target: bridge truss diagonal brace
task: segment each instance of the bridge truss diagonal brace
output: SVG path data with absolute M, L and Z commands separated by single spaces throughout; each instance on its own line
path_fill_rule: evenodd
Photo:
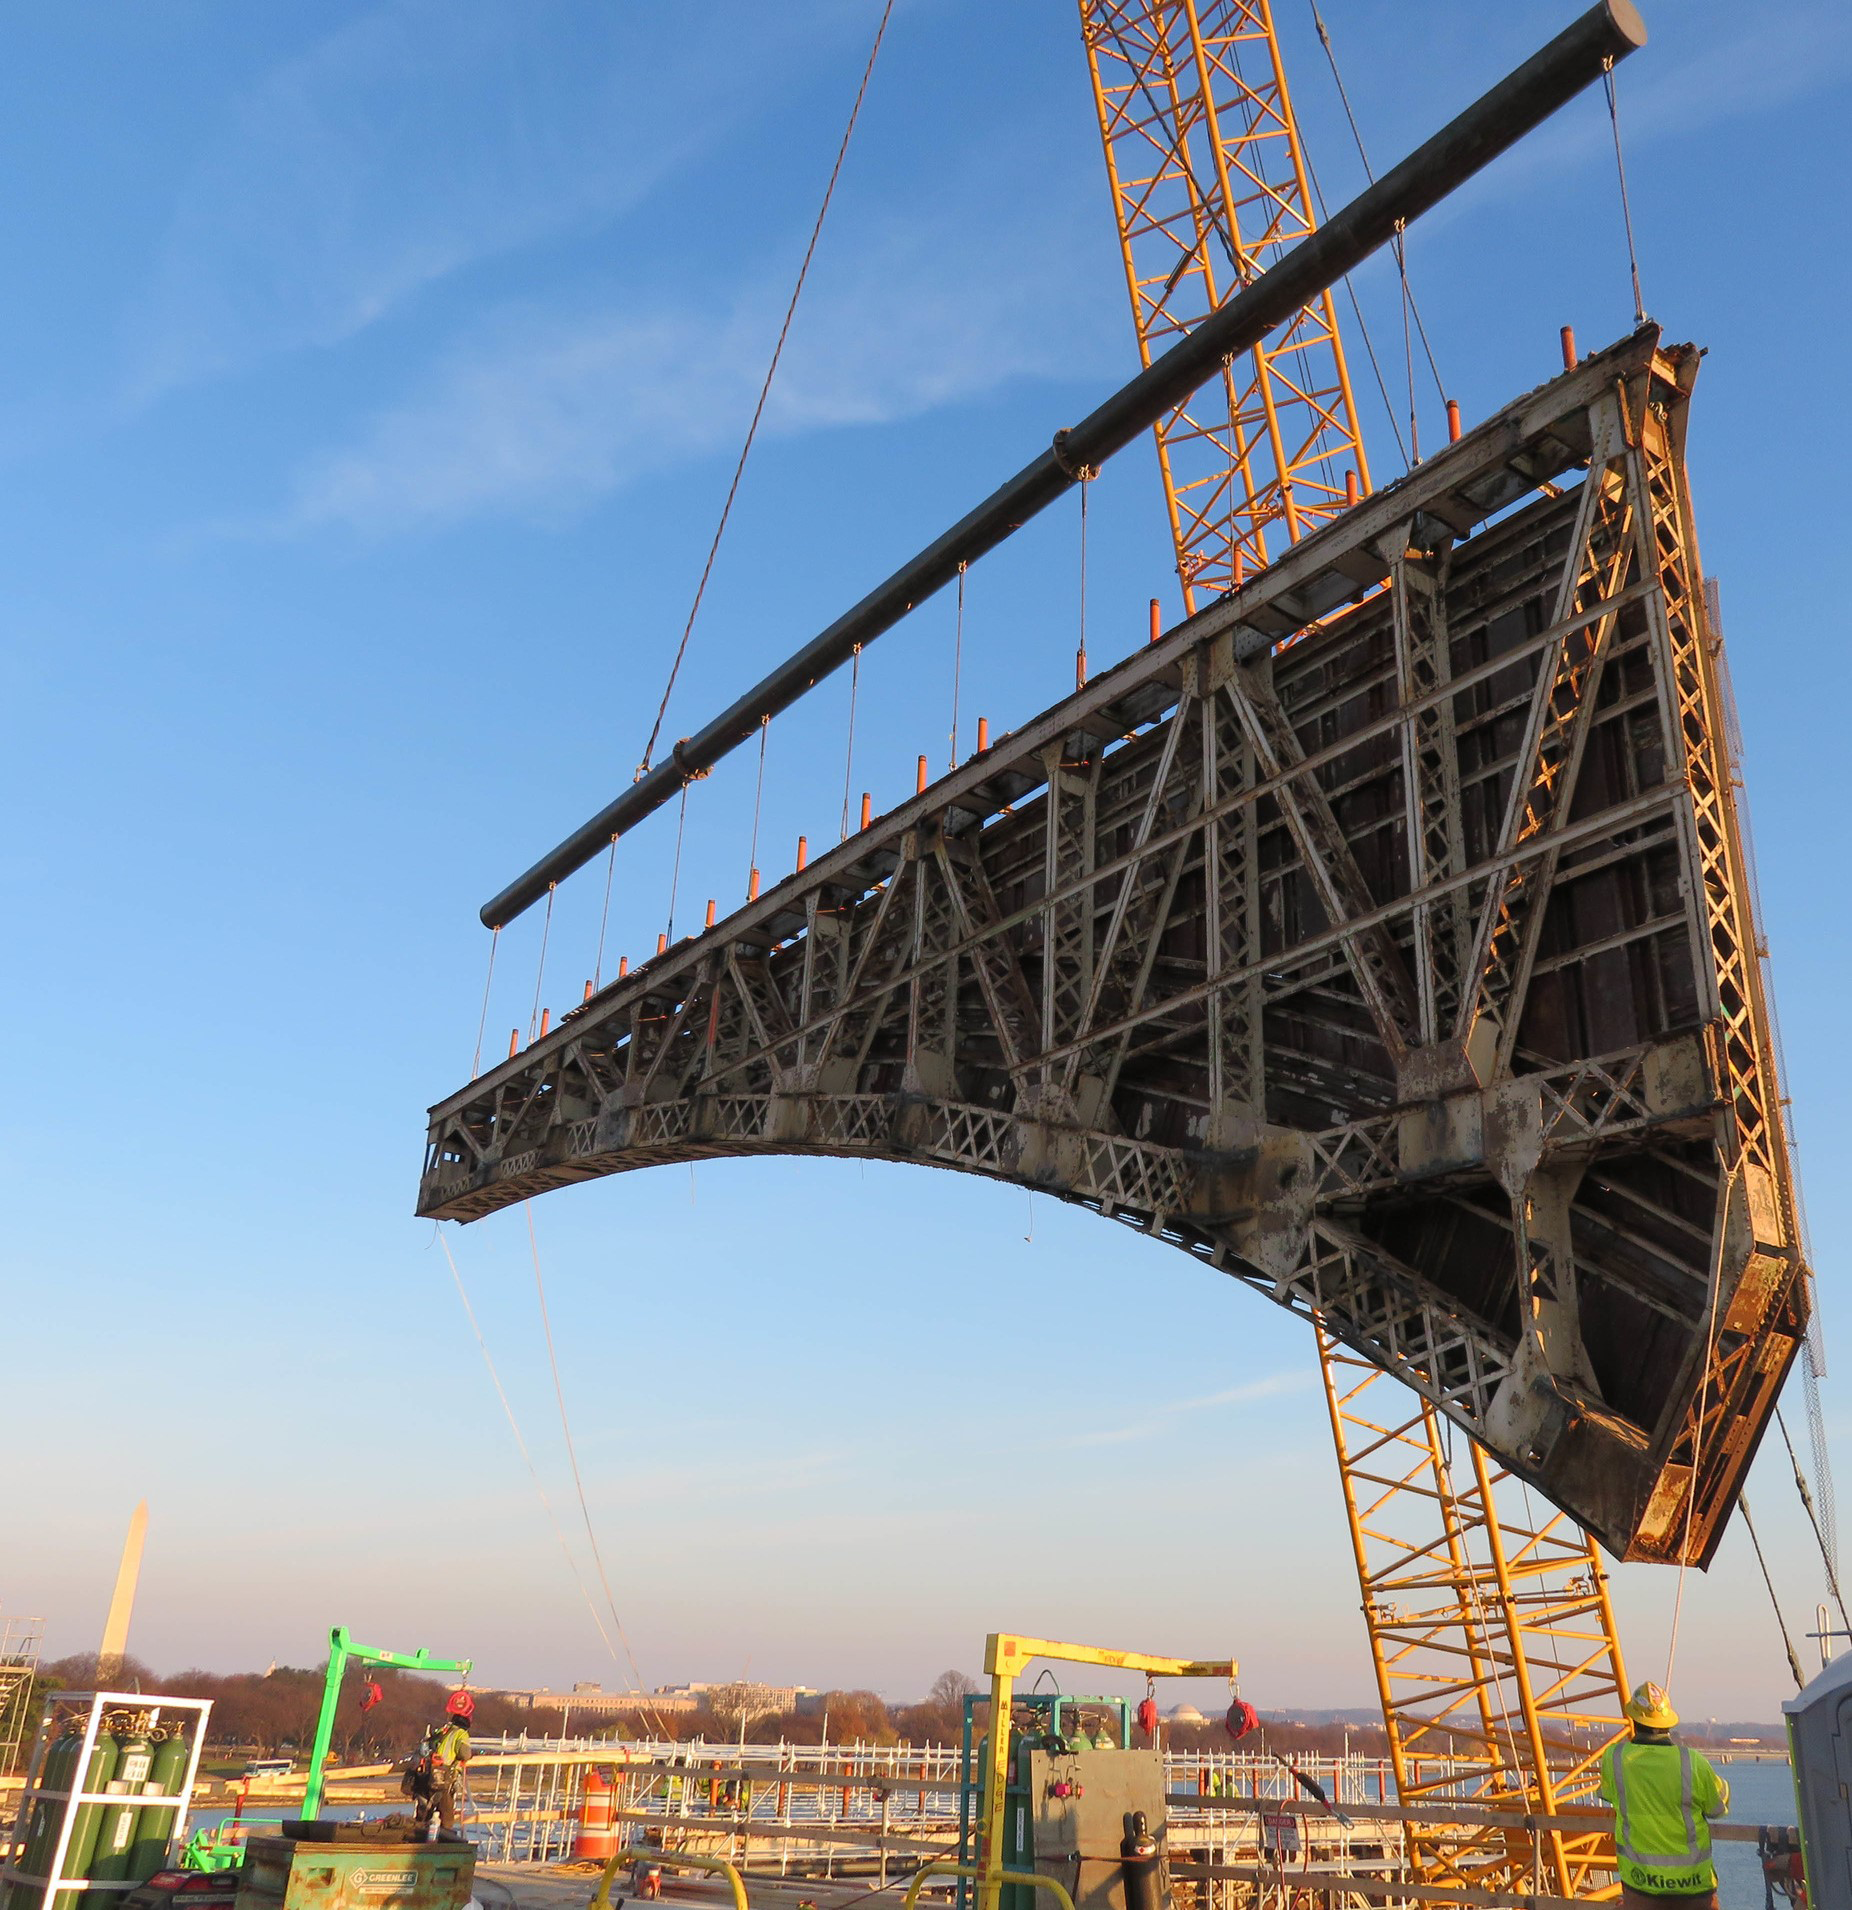
M 1275 787 L 1275 794 L 1328 919 L 1341 936 L 1345 954 L 1385 1049 L 1399 1062 L 1418 1033 L 1419 1021 L 1407 966 L 1386 924 L 1374 919 L 1377 905 L 1321 784 L 1307 768 L 1304 750 L 1272 691 L 1269 660 L 1258 659 L 1235 669 L 1225 686 L 1263 774 Z

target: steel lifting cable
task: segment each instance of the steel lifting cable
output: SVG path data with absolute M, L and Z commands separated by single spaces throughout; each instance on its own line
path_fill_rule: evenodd
M 849 830 L 850 801 L 853 776 L 853 760 L 859 688 L 859 668 L 863 646 L 856 644 L 852 651 L 845 759 L 845 773 L 841 811 L 840 840 L 846 840 Z
M 651 766 L 653 755 L 693 629 L 790 330 L 893 9 L 894 0 L 886 0 L 830 174 L 706 558 L 637 774 L 639 781 Z
M 1775 1416 L 1790 1461 L 1797 1490 L 1820 1550 L 1829 1589 L 1848 1632 L 1852 1634 L 1852 1617 L 1848 1615 L 1832 1553 L 1783 1416 L 1777 1404 Z
M 679 880 L 684 839 L 688 791 L 689 784 L 683 782 L 680 792 L 676 840 L 672 870 L 672 877 L 665 934 L 665 947 L 674 942 L 674 921 L 679 889 Z
M 530 1015 L 529 1042 L 533 1041 L 536 1035 L 541 1008 L 541 1000 L 551 921 L 557 884 L 549 883 L 548 887 L 532 1009 Z
M 500 931 L 499 926 L 491 930 L 491 940 L 477 1036 L 470 1077 L 473 1082 L 479 1075 L 481 1052 L 486 1029 L 486 1019 L 489 1007 L 493 976 Z
M 529 1242 L 538 1303 L 562 1430 L 586 1533 L 607 1605 L 633 1679 L 633 1688 L 642 1693 L 642 1677 L 619 1614 L 589 1511 L 556 1354 L 530 1201 L 522 1202 Z
M 1411 300 L 1405 248 L 1406 225 L 1398 220 L 1393 249 L 1399 275 L 1409 411 L 1410 450 L 1413 463 L 1420 464 L 1417 408 L 1410 322 Z
M 1087 575 L 1088 509 L 1091 480 L 1095 474 L 1090 467 L 1083 467 L 1080 474 L 1079 537 L 1079 610 L 1076 661 L 1076 688 L 1084 688 L 1087 670 L 1086 626 L 1087 610 Z
M 594 971 L 594 993 L 601 984 L 602 976 L 602 958 L 605 945 L 615 863 L 616 850 L 619 838 L 614 832 L 610 839 Z
M 958 766 L 958 743 L 962 654 L 962 637 L 964 617 L 966 581 L 968 563 L 961 561 L 958 566 L 956 584 L 955 631 L 953 668 L 951 728 L 949 736 L 950 756 L 950 769 L 955 770 Z
M 1617 165 L 1617 175 L 1628 255 L 1636 325 L 1644 325 L 1647 316 L 1644 305 L 1618 119 L 1617 94 L 1612 58 L 1604 62 L 1604 81 Z
M 757 870 L 757 844 L 759 837 L 768 732 L 770 716 L 761 719 L 754 806 L 749 848 L 748 887 L 750 891 L 753 876 Z
M 1791 1673 L 1797 1690 L 1804 1688 L 1806 1681 L 1777 1597 L 1776 1590 L 1753 1524 L 1746 1493 L 1739 1496 L 1738 1507 L 1769 1594 Z

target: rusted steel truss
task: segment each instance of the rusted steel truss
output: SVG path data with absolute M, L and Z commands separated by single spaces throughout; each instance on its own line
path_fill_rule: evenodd
M 1515 403 L 1401 481 L 1295 544 L 1278 562 L 727 919 L 600 993 L 547 1037 L 433 1108 L 419 1212 L 466 1221 L 546 1189 L 646 1165 L 752 1152 L 872 1155 L 1006 1178 L 1092 1208 L 1212 1263 L 1398 1376 L 1623 1557 L 1709 1560 L 1807 1317 L 1790 1173 L 1681 451 L 1697 353 L 1645 329 Z

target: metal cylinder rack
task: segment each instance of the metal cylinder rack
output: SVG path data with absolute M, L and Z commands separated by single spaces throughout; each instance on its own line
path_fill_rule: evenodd
M 11 1838 L 11 1861 L 0 1867 L 0 1910 L 78 1910 L 85 1893 L 130 1890 L 165 1865 L 169 1851 L 185 1832 L 211 1701 L 102 1691 L 53 1694 L 41 1715 Z

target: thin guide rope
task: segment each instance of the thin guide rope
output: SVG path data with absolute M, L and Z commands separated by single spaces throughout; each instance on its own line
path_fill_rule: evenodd
M 458 1296 L 517 1447 L 576 1584 L 586 1602 L 591 1619 L 613 1661 L 621 1667 L 619 1655 L 574 1558 L 559 1519 L 524 1436 L 479 1323 L 446 1234 L 439 1225 L 435 1235 L 443 1249 Z
M 481 1054 L 484 1038 L 500 930 L 498 926 L 491 930 L 491 940 L 477 1036 L 471 1071 L 471 1081 L 479 1076 Z
M 895 0 L 886 1 L 853 103 L 725 499 L 656 716 L 637 773 L 639 779 L 649 768 L 693 629 L 789 333 L 891 15 Z
M 551 1327 L 530 1201 L 522 1202 L 529 1241 L 538 1302 L 561 1425 L 585 1530 L 608 1607 L 634 1681 L 633 1688 L 642 1692 L 641 1675 L 618 1612 L 591 1518 L 571 1427 Z

